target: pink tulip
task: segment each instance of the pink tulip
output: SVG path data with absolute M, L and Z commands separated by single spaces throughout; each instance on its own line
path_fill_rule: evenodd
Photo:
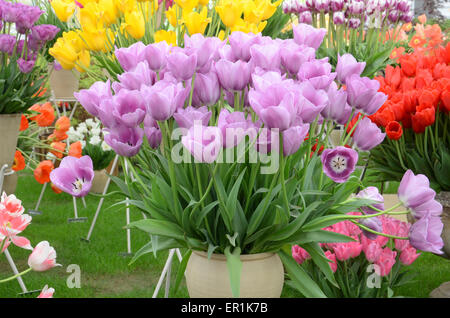
M 352 250 L 346 243 L 338 243 L 334 245 L 333 249 L 335 253 L 338 260 L 340 261 L 344 261 L 350 258 L 351 258 Z
M 413 247 L 410 246 L 402 251 L 400 255 L 400 260 L 402 264 L 406 265 L 410 265 L 416 260 L 419 255 L 420 257 L 420 253 L 417 253 L 417 250 Z
M 334 273 L 336 272 L 337 268 L 336 255 L 334 254 L 330 251 L 327 251 L 323 254 L 332 262 L 329 262 L 331 268 Z
M 9 246 L 11 242 L 15 245 L 22 248 L 31 250 L 33 249 L 31 245 L 29 240 L 24 237 L 18 236 L 30 223 L 32 219 L 30 215 L 24 214 L 20 215 L 16 217 L 12 217 L 6 213 L 0 213 L 0 241 L 4 241 L 2 252 Z
M 392 268 L 396 261 L 396 258 L 397 252 L 391 250 L 387 247 L 385 247 L 379 257 L 375 264 L 379 266 L 380 266 L 380 276 L 387 276 L 390 272 Z
M 48 285 L 45 285 L 45 286 L 38 297 L 36 298 L 53 298 L 53 295 L 55 291 L 54 288 L 48 288 Z
M 376 262 L 379 258 L 382 252 L 382 249 L 380 245 L 375 241 L 371 241 L 370 243 L 363 248 L 365 255 L 368 261 L 372 263 Z
M 15 195 L 12 194 L 8 196 L 5 192 L 2 193 L 0 204 L 0 213 L 6 213 L 12 217 L 16 217 L 23 214 L 24 210 L 21 200 L 18 200 Z
M 293 245 L 291 251 L 292 249 L 292 256 L 297 262 L 297 263 L 301 265 L 304 261 L 311 258 L 308 252 L 299 246 L 297 245 Z
M 50 246 L 48 241 L 42 241 L 35 247 L 33 251 L 30 255 L 28 259 L 28 264 L 33 270 L 38 272 L 45 271 L 56 266 L 62 266 L 56 263 L 56 252 L 54 248 Z

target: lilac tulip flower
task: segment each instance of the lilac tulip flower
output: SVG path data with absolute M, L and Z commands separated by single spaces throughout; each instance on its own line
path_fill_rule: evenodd
M 360 150 L 364 151 L 368 151 L 377 146 L 384 140 L 386 134 L 382 132 L 378 126 L 369 119 L 370 118 L 365 117 L 358 123 L 354 131 L 352 138 L 355 144 Z
M 208 126 L 209 121 L 213 113 L 205 106 L 197 108 L 190 106 L 186 108 L 179 108 L 176 113 L 172 114 L 175 120 L 180 128 L 190 129 L 196 123 L 204 126 Z
M 253 86 L 255 90 L 262 91 L 268 90 L 270 86 L 274 84 L 279 84 L 285 81 L 284 77 L 279 72 L 275 71 L 271 71 L 267 72 L 258 68 L 256 68 L 252 75 L 252 80 Z M 288 80 L 291 81 L 293 80 Z
M 186 33 L 184 37 L 185 43 L 185 49 L 192 54 L 195 53 L 197 57 L 197 62 L 196 71 L 200 73 L 208 73 L 210 70 L 212 62 L 214 59 L 215 51 L 216 53 L 218 43 L 216 42 L 214 38 L 208 37 L 204 37 L 202 34 L 198 33 L 189 37 Z
M 35 60 L 30 60 L 28 61 L 22 58 L 19 58 L 17 61 L 18 66 L 20 71 L 25 74 L 30 73 L 33 69 L 35 64 Z
M 255 138 L 257 134 L 250 119 L 246 119 L 244 112 L 230 112 L 226 109 L 222 109 L 219 115 L 217 127 L 221 130 L 223 138 L 223 147 L 228 148 L 234 147 L 240 143 L 244 138 L 246 136 L 250 136 L 251 140 Z
M 143 141 L 144 131 L 141 127 L 130 128 L 123 126 L 119 126 L 112 129 L 108 128 L 104 129 L 104 139 L 107 144 L 118 154 L 125 157 L 132 157 L 138 153 Z
M 41 24 L 43 25 L 37 25 L 32 27 L 31 30 L 31 34 L 29 40 L 29 47 L 34 50 L 37 51 L 41 49 L 46 43 L 47 42 L 53 40 L 54 38 L 60 30 L 59 28 L 53 25 Z
M 179 106 L 177 98 L 179 91 L 179 86 L 175 84 L 169 82 L 159 81 L 154 86 L 150 87 L 146 86 L 142 86 L 141 93 L 147 105 L 148 112 L 151 117 L 158 121 L 164 121 L 170 118 Z M 184 93 L 182 97 L 186 96 Z M 183 101 L 182 101 L 184 106 L 184 99 Z
M 116 49 L 114 53 L 117 59 L 122 67 L 125 71 L 132 71 L 138 64 L 140 62 L 144 60 L 144 56 L 145 45 L 141 42 L 137 42 L 126 48 L 122 48 Z
M 144 120 L 144 130 L 145 136 L 146 136 L 150 147 L 154 149 L 158 148 L 160 146 L 162 138 L 162 133 L 157 122 L 152 118 L 148 115 L 147 115 Z
M 156 81 L 156 73 L 149 68 L 147 61 L 143 61 L 138 63 L 136 67 L 131 71 L 118 75 L 119 82 L 115 82 L 111 85 L 116 94 L 122 89 L 131 90 L 140 90 L 142 85 L 152 86 Z
M 430 188 L 429 180 L 425 175 L 421 174 L 416 175 L 409 169 L 403 176 L 398 189 L 398 196 L 403 205 L 410 210 L 413 216 L 417 219 L 422 218 L 426 213 L 430 213 L 434 217 L 438 217 L 442 212 L 442 205 L 434 199 L 436 194 L 434 190 Z
M 377 201 L 380 203 L 375 203 L 371 204 L 373 207 L 379 210 L 383 210 L 383 212 L 385 208 L 384 205 L 384 200 L 383 196 L 379 193 L 378 188 L 371 186 L 370 186 L 359 192 L 356 196 L 358 198 L 367 199 Z M 360 209 L 366 214 L 370 214 L 379 213 L 368 206 L 364 206 Z
M 327 32 L 327 29 L 317 29 L 307 24 L 301 23 L 293 27 L 294 38 L 295 42 L 300 45 L 305 45 L 311 47 L 316 50 L 319 48 Z
M 288 88 L 284 87 L 280 84 L 275 84 L 270 87 L 270 90 L 264 91 L 250 90 L 249 95 L 249 102 L 252 108 L 258 116 L 264 123 L 266 128 L 277 128 L 282 131 L 288 129 L 293 123 L 296 117 L 297 109 L 295 105 L 294 95 Z
M 358 76 L 360 76 L 366 66 L 366 62 L 359 62 L 350 54 L 338 55 L 338 62 L 336 68 L 338 82 L 339 81 L 344 84 L 346 83 L 346 79 L 355 74 Z
M 214 105 L 219 100 L 220 96 L 220 88 L 219 81 L 215 72 L 211 72 L 206 74 L 197 73 L 195 78 L 194 85 L 194 89 L 192 99 L 192 105 L 197 107 L 205 105 L 208 106 Z M 188 86 L 190 87 L 191 83 L 190 82 Z
M 144 48 L 142 54 L 145 60 L 148 64 L 150 69 L 154 71 L 154 72 L 158 72 L 165 68 L 167 63 L 167 55 L 169 51 L 169 45 L 164 41 L 156 43 L 152 43 Z
M 332 65 L 326 62 L 319 60 L 314 60 L 303 63 L 299 70 L 298 74 L 298 78 L 302 81 L 309 81 L 315 89 L 321 89 L 328 90 L 331 83 L 336 78 L 336 73 L 331 71 Z
M 215 161 L 220 153 L 222 146 L 222 135 L 220 130 L 218 127 L 210 126 L 207 127 L 199 125 L 195 125 L 191 127 L 186 135 L 182 137 L 182 143 L 185 148 L 192 154 L 197 161 L 207 163 L 211 163 Z
M 280 48 L 279 44 L 272 43 L 270 44 L 261 44 L 253 45 L 250 49 L 251 59 L 251 63 L 252 61 L 254 67 L 259 67 L 263 69 L 268 71 L 272 70 L 279 71 L 281 63 Z
M 223 59 L 222 59 L 215 63 L 215 71 L 218 77 L 220 83 L 223 89 L 235 92 L 243 90 L 248 84 L 250 80 L 252 69 L 250 64 L 239 60 L 235 62 L 233 62 Z
M 361 24 L 361 20 L 357 18 L 350 18 L 348 22 L 349 27 L 352 29 L 357 29 L 359 28 Z
M 98 115 L 98 109 L 102 100 L 112 98 L 112 95 L 110 81 L 109 79 L 106 83 L 100 81 L 95 83 L 88 89 L 84 89 L 79 92 L 75 92 L 74 95 L 75 97 L 90 115 L 97 117 Z
M 334 12 L 333 17 L 333 23 L 336 25 L 341 25 L 345 23 L 345 17 L 344 12 Z
M 347 95 L 346 91 L 342 88 L 338 90 L 335 82 L 332 82 L 327 92 L 328 97 L 328 101 L 326 106 L 321 112 L 322 116 L 327 119 L 331 119 L 342 125 L 345 125 L 351 115 L 352 109 L 347 103 Z
M 56 187 L 69 194 L 75 197 L 83 197 L 87 195 L 91 189 L 94 173 L 92 159 L 88 156 L 84 156 L 79 158 L 68 156 L 63 158 L 58 168 L 54 169 L 50 174 L 50 180 Z
M 379 108 L 383 105 L 387 98 L 385 94 L 378 91 L 380 84 L 377 80 L 372 80 L 367 77 L 360 77 L 356 73 L 346 78 L 348 102 L 351 106 L 364 113 L 368 115 L 372 115 L 377 112 Z
M 112 104 L 113 108 L 110 110 L 112 114 L 116 121 L 123 125 L 127 127 L 132 128 L 139 126 L 143 121 L 145 117 L 146 113 L 146 108 L 145 103 L 139 91 L 133 91 L 125 89 L 122 89 L 118 94 L 114 95 L 112 99 L 113 103 Z
M 297 74 L 301 66 L 306 62 L 313 60 L 315 57 L 315 51 L 313 48 L 296 44 L 293 40 L 287 40 L 282 45 L 280 49 L 281 61 L 281 65 L 291 74 Z
M 19 9 L 19 14 L 16 20 L 16 29 L 18 33 L 24 34 L 28 32 L 39 19 L 40 17 L 44 12 L 38 7 L 31 6 L 25 5 L 18 3 L 17 5 L 19 6 L 18 11 Z
M 410 240 L 410 244 L 415 248 L 419 250 L 431 252 L 437 254 L 443 254 L 442 249 L 444 245 L 443 240 L 441 236 L 443 229 L 443 224 L 440 217 L 432 216 L 431 212 L 427 212 L 422 218 L 417 221 L 411 226 L 409 236 Z
M 180 49 L 172 53 L 167 56 L 167 68 L 173 75 L 177 79 L 181 81 L 186 81 L 192 78 L 196 70 L 197 62 L 197 54 L 188 55 Z
M 252 46 L 261 43 L 261 35 L 256 35 L 252 33 L 245 33 L 240 31 L 236 31 L 231 33 L 231 34 L 228 38 L 230 44 L 230 48 L 232 53 L 235 58 L 247 62 L 250 60 L 251 56 L 250 50 Z
M 323 167 L 323 172 L 335 182 L 340 183 L 345 183 L 355 169 L 358 158 L 358 154 L 355 150 L 341 146 L 339 146 L 333 149 L 325 149 L 321 155 L 321 159 Z
M 3 52 L 9 55 L 12 55 L 13 53 L 14 47 L 16 43 L 16 39 L 15 36 L 7 34 L 0 34 L 0 52 Z
M 308 133 L 310 126 L 309 124 L 303 124 L 305 125 L 293 126 L 284 131 L 283 132 L 283 155 L 288 156 L 293 154 L 297 152 L 303 142 L 305 138 Z
M 312 16 L 311 12 L 307 11 L 303 11 L 305 12 L 300 13 L 299 18 L 299 23 L 303 24 L 307 24 L 308 25 L 312 24 Z
M 359 223 L 369 228 L 374 231 L 382 233 L 383 231 L 383 226 L 381 220 L 377 217 L 372 217 L 370 218 L 365 219 L 361 219 L 360 218 Z M 368 231 L 364 229 L 362 229 L 362 233 L 370 240 L 374 240 L 379 236 L 376 234 Z
M 320 113 L 328 104 L 328 96 L 326 92 L 322 90 L 316 90 L 309 81 L 307 81 L 300 84 L 300 91 L 302 97 L 300 101 L 301 105 L 298 109 L 298 113 L 297 115 L 303 122 L 308 123 L 312 123 Z

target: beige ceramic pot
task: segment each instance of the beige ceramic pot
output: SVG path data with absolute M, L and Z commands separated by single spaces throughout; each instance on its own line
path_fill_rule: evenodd
M 104 193 L 103 192 L 108 179 L 107 171 L 104 169 L 99 171 L 94 171 L 94 178 L 92 183 L 91 192 L 98 194 Z
M 55 70 L 51 66 L 49 79 L 50 87 L 55 99 L 64 100 L 70 100 L 74 99 L 74 92 L 77 92 L 79 87 L 79 79 L 78 72 L 74 71 L 61 69 L 62 70 Z
M 4 164 L 8 164 L 8 171 L 10 170 L 14 162 L 14 157 L 16 149 L 18 138 L 21 118 L 21 114 L 4 114 L 0 116 L 0 134 L 1 138 L 0 143 L 0 169 Z M 4 190 L 9 194 L 14 193 L 16 188 L 17 180 L 17 176 L 11 175 L 9 176 L 5 176 L 4 183 Z
M 273 253 L 259 253 L 261 254 L 241 255 L 242 267 L 240 289 L 240 297 L 245 298 L 280 298 L 284 282 L 284 269 L 281 261 L 278 255 Z M 225 256 L 221 254 L 213 254 L 209 260 L 206 253 L 202 252 L 194 251 L 189 259 L 186 270 L 186 281 L 189 294 L 191 298 L 231 298 L 232 294 L 228 270 Z

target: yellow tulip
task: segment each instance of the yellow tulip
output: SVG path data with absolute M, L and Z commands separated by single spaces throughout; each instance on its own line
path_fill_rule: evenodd
M 207 6 L 209 4 L 209 0 L 199 0 L 198 3 L 199 1 L 199 5 L 203 6 Z
M 273 16 L 273 15 L 276 11 L 279 5 L 281 4 L 282 0 L 277 1 L 273 3 L 272 2 L 271 0 L 260 0 L 259 6 L 264 9 L 264 13 L 262 17 L 262 20 L 266 20 Z
M 218 37 L 222 42 L 225 38 L 225 34 L 224 30 L 220 30 L 219 35 L 218 33 Z
M 175 3 L 180 7 L 184 10 L 182 11 L 188 12 L 192 11 L 198 4 L 199 0 L 175 0 Z
M 89 69 L 90 63 L 90 55 L 89 51 L 85 50 L 83 50 L 78 54 L 78 58 L 75 65 L 75 68 L 81 73 L 85 72 L 88 67 Z
M 87 48 L 91 51 L 97 51 L 108 52 L 111 48 L 106 34 L 106 30 L 104 28 L 100 28 L 98 29 L 94 29 L 84 30 L 82 34 L 82 39 L 86 42 L 87 46 Z
M 125 13 L 125 21 L 124 25 L 125 29 L 133 38 L 137 40 L 142 38 L 145 34 L 145 21 L 142 12 L 138 11 L 130 11 Z
M 258 7 L 256 5 L 253 1 L 249 0 L 251 1 L 246 1 L 243 7 L 244 7 L 244 20 L 247 22 L 257 24 L 261 21 L 264 14 L 264 8 Z
M 116 6 L 121 13 L 126 13 L 126 12 L 134 10 L 136 8 L 137 4 L 136 0 L 110 0 L 115 2 Z
M 63 37 L 66 42 L 70 43 L 71 46 L 78 52 L 79 52 L 86 49 L 87 47 L 85 43 L 82 39 L 81 36 L 81 30 L 72 30 L 74 31 L 65 32 L 63 33 Z
M 160 30 L 156 32 L 155 32 L 154 36 L 155 42 L 159 42 L 166 41 L 167 44 L 176 45 L 176 33 L 173 31 Z
M 103 21 L 102 12 L 96 2 L 89 2 L 83 8 L 79 10 L 79 19 L 81 26 L 83 30 L 94 29 L 103 27 Z
M 211 22 L 211 18 L 207 18 L 208 11 L 206 7 L 203 7 L 202 11 L 200 13 L 193 11 L 186 14 L 183 14 L 183 22 L 188 31 L 190 35 L 198 33 L 204 34 L 207 25 Z
M 236 31 L 240 31 L 246 33 L 252 33 L 257 34 L 261 32 L 265 27 L 267 25 L 267 21 L 264 21 L 258 24 L 252 23 L 247 22 L 242 19 L 239 19 L 237 23 L 235 25 L 231 30 L 232 32 Z
M 102 14 L 103 21 L 106 26 L 108 26 L 116 22 L 118 17 L 118 10 L 114 2 L 115 1 L 107 0 L 99 0 L 98 5 L 99 10 Z
M 172 26 L 175 27 L 177 26 L 178 20 L 178 15 L 181 9 L 176 5 L 174 4 L 173 6 L 166 11 L 166 15 L 167 19 Z
M 76 5 L 75 5 L 74 1 L 70 0 L 53 0 L 51 3 L 52 8 L 54 9 L 55 13 L 59 20 L 63 22 L 67 22 L 70 16 L 72 16 L 75 10 Z
M 84 7 L 88 4 L 92 2 L 98 2 L 98 0 L 77 0 L 78 4 L 79 3 Z
M 49 54 L 55 58 L 59 62 L 63 68 L 67 70 L 71 70 L 75 65 L 74 65 L 78 57 L 78 53 L 72 45 L 68 42 L 64 40 L 64 37 L 58 38 L 53 47 L 49 49 Z
M 242 15 L 243 11 L 240 1 L 225 0 L 221 0 L 221 5 L 215 7 L 216 10 L 225 26 L 231 28 L 238 22 Z

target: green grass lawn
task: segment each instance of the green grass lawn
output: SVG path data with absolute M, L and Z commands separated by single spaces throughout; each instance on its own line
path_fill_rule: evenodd
M 65 194 L 57 195 L 48 188 L 44 196 L 40 209 L 44 215 L 34 216 L 31 224 L 22 234 L 29 239 L 33 246 L 46 239 L 57 250 L 57 262 L 63 265 L 42 273 L 31 272 L 23 277 L 28 290 L 42 289 L 46 284 L 56 289 L 55 296 L 59 298 L 82 297 L 151 297 L 167 257 L 167 253 L 159 253 L 156 259 L 151 253 L 142 257 L 132 265 L 128 265 L 130 258 L 124 258 L 118 254 L 126 251 L 125 210 L 123 206 L 106 209 L 121 199 L 120 196 L 107 197 L 89 244 L 79 239 L 86 236 L 98 203 L 99 197 L 90 196 L 86 198 L 87 208 L 84 208 L 80 199 L 78 203 L 79 216 L 88 217 L 89 221 L 85 223 L 68 223 L 67 219 L 73 217 L 72 198 Z M 428 297 L 429 293 L 443 282 L 450 281 L 450 261 L 425 253 L 409 269 L 418 275 L 413 283 L 403 286 L 396 291 L 396 295 L 415 297 Z M 30 174 L 21 174 L 16 194 L 27 210 L 33 208 L 42 188 Z M 35 297 L 38 295 L 18 296 L 21 291 L 18 282 L 14 280 L 0 285 L 0 297 Z M 27 268 L 27 259 L 30 252 L 11 245 L 9 250 L 20 272 Z M 72 273 L 67 273 L 67 267 L 72 264 L 79 265 L 81 272 L 81 288 L 68 288 L 66 282 Z M 131 232 L 132 244 L 132 251 L 135 252 L 148 241 L 149 237 L 145 233 L 134 230 Z M 12 272 L 4 256 L 0 254 L 0 279 L 11 276 Z M 176 293 L 171 289 L 170 297 L 185 297 L 189 296 L 183 281 L 180 288 Z M 286 286 L 281 297 L 300 297 L 296 291 Z M 143 218 L 140 212 L 131 210 L 131 221 Z M 172 272 L 172 284 L 174 283 L 179 261 L 175 261 Z M 118 190 L 113 184 L 110 190 Z M 161 290 L 159 296 L 164 296 Z

